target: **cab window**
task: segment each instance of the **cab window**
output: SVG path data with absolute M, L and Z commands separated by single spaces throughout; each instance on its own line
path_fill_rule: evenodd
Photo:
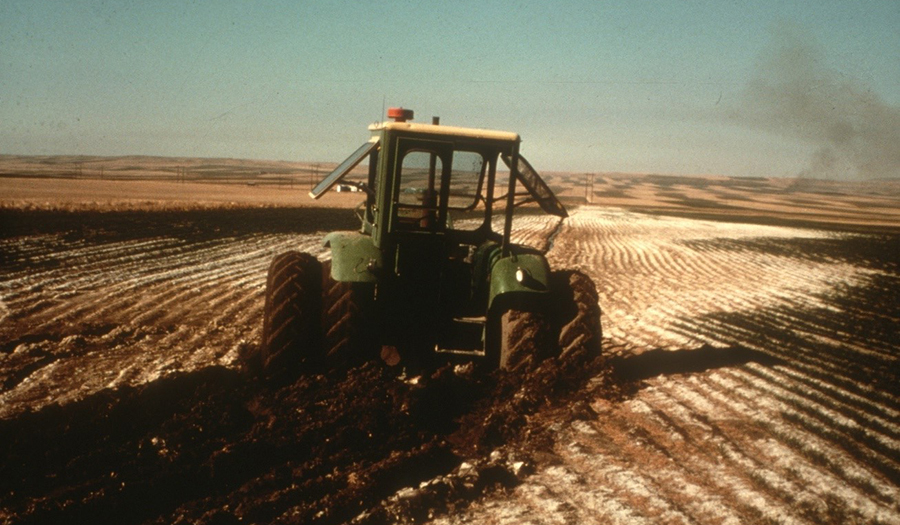
M 481 189 L 481 183 L 485 165 L 485 158 L 479 153 L 468 151 L 455 151 L 453 155 L 452 168 L 448 198 L 448 207 L 452 209 L 472 209 L 478 204 L 478 196 Z

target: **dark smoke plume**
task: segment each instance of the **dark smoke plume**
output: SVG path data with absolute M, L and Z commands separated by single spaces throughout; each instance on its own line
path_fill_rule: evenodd
M 775 33 L 774 44 L 761 60 L 757 73 L 748 87 L 745 107 L 737 112 L 738 120 L 785 135 L 805 140 L 816 147 L 809 166 L 797 176 L 821 178 L 900 178 L 900 108 L 891 106 L 859 82 L 826 68 L 819 48 L 796 29 L 781 26 Z

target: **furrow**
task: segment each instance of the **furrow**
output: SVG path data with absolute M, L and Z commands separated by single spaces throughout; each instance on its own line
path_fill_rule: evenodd
M 791 486 L 767 468 L 767 461 L 756 453 L 751 443 L 744 438 L 745 432 L 734 432 L 726 424 L 740 419 L 740 414 L 736 414 L 726 406 L 720 406 L 711 400 L 698 395 L 689 384 L 679 381 L 654 381 L 653 391 L 644 400 L 655 410 L 668 416 L 673 422 L 678 421 L 688 437 L 689 449 L 683 451 L 676 457 L 691 458 L 690 464 L 681 467 L 690 471 L 696 470 L 702 477 L 714 473 L 712 479 L 703 479 L 704 486 L 718 487 L 719 497 L 741 501 L 744 515 L 759 516 L 783 522 L 798 520 L 792 505 L 794 490 L 782 490 Z M 682 463 L 673 458 L 676 463 Z
M 716 399 L 722 404 L 728 404 L 737 408 L 761 429 L 762 435 L 755 440 L 755 447 L 766 455 L 768 464 L 777 466 L 780 472 L 801 486 L 801 490 L 813 493 L 822 500 L 827 500 L 839 486 L 841 491 L 840 499 L 850 501 L 855 511 L 872 517 L 884 514 L 886 508 L 895 507 L 899 492 L 896 485 L 889 485 L 874 478 L 871 472 L 840 447 L 830 446 L 827 440 L 822 438 L 819 429 L 810 429 L 796 423 L 796 418 L 786 417 L 793 409 L 775 398 L 765 387 L 757 384 L 743 371 L 730 371 L 714 374 L 704 386 L 703 395 Z M 797 473 L 799 467 L 806 473 L 800 477 Z M 817 483 L 809 484 L 814 479 Z
M 760 388 L 764 386 L 766 394 L 779 403 L 782 416 L 805 428 L 810 432 L 843 447 L 845 451 L 878 468 L 894 482 L 900 484 L 900 465 L 896 458 L 900 457 L 900 442 L 871 428 L 863 428 L 852 413 L 851 418 L 808 397 L 803 390 L 782 386 L 777 376 L 760 367 L 747 367 L 747 373 L 754 377 L 753 383 Z

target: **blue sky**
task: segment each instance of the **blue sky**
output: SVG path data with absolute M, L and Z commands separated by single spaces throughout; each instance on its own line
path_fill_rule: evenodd
M 733 1 L 652 2 L 648 1 L 472 2 L 198 2 L 0 0 L 0 154 L 154 155 L 340 161 L 368 136 L 364 126 L 379 119 L 384 105 L 414 108 L 419 122 L 438 114 L 445 124 L 504 129 L 522 134 L 524 152 L 539 170 L 612 171 L 751 176 L 900 177 L 900 1 Z

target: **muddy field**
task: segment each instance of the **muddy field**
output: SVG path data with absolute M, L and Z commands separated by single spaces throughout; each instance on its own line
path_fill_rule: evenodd
M 900 523 L 900 304 L 900 193 L 891 185 L 609 175 L 597 178 L 593 192 L 558 229 L 557 219 L 526 215 L 515 223 L 516 240 L 546 249 L 554 268 L 578 268 L 593 277 L 603 315 L 603 358 L 585 364 L 575 358 L 550 361 L 528 374 L 483 376 L 464 365 L 420 373 L 371 364 L 340 374 L 314 375 L 276 386 L 251 380 L 238 367 L 238 356 L 259 344 L 266 268 L 274 254 L 295 248 L 326 257 L 319 240 L 325 231 L 357 227 L 351 209 L 266 207 L 264 200 L 167 206 L 167 197 L 85 201 L 44 194 L 16 195 L 0 212 L 0 521 L 7 523 L 391 523 Z M 584 192 L 583 179 L 560 175 L 550 183 L 572 202 Z

